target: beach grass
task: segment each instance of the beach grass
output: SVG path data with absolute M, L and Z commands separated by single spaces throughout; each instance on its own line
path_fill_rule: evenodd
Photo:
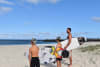
M 98 45 L 92 46 L 82 47 L 79 49 L 83 52 L 88 52 L 86 51 L 90 52 L 100 49 L 100 44 L 96 44 Z

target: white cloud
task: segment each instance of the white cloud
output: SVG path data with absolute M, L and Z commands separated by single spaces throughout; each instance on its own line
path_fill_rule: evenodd
M 10 7 L 0 6 L 0 15 L 6 13 L 7 13 L 13 9 Z M 9 5 L 14 5 L 14 3 L 6 0 L 0 0 L 0 4 Z
M 35 4 L 39 3 L 39 0 L 27 0 L 27 2 Z
M 8 7 L 0 7 L 0 14 L 6 13 L 12 10 L 12 8 Z
M 52 3 L 56 3 L 60 1 L 61 0 L 47 0 Z
M 60 1 L 61 0 L 26 0 L 27 2 L 35 4 L 42 3 L 56 3 Z
M 4 39 L 2 38 L 8 38 L 8 34 L 0 34 L 0 38 Z
M 6 0 L 0 0 L 0 4 L 5 4 L 12 5 L 15 4 Z
M 96 22 L 100 22 L 100 17 L 92 17 L 92 20 Z

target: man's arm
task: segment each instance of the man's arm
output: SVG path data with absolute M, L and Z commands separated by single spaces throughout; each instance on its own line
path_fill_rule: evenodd
M 68 47 L 71 43 L 72 36 L 70 34 L 69 38 L 68 43 L 64 48 L 64 49 L 68 48 Z
M 29 57 L 28 55 L 29 61 L 29 65 L 31 62 L 31 47 L 29 50 Z

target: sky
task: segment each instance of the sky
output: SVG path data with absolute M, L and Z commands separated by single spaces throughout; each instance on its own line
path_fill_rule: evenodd
M 77 37 L 82 36 L 92 38 L 100 38 L 100 0 L 0 0 L 0 39 L 20 39 L 31 39 L 33 37 L 40 39 L 50 39 L 58 37 L 56 36 L 61 36 L 62 38 L 66 38 L 67 34 L 66 35 L 66 30 L 68 27 L 72 28 L 72 33 L 73 37 Z

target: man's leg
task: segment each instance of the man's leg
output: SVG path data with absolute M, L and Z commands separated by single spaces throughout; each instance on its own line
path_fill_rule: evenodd
M 72 67 L 72 50 L 70 51 L 70 55 L 69 59 L 70 63 L 69 67 Z

